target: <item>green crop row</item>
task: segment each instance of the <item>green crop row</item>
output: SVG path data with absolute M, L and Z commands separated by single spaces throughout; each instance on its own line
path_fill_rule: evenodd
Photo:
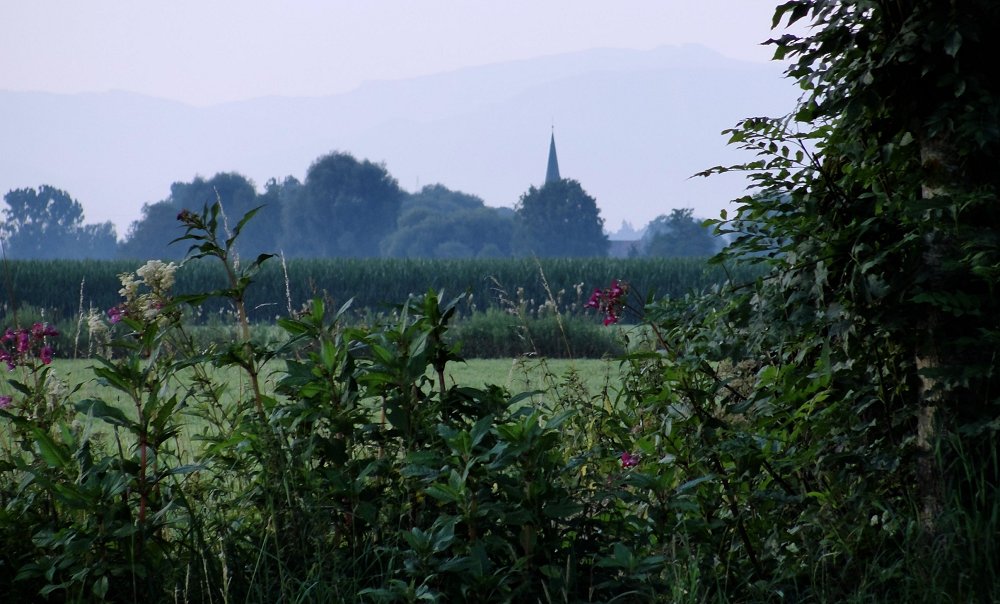
M 469 292 L 473 296 L 460 310 L 463 314 L 495 307 L 519 307 L 528 315 L 544 315 L 555 306 L 562 312 L 579 312 L 594 288 L 607 287 L 613 278 L 628 282 L 642 301 L 648 294 L 677 296 L 724 281 L 727 272 L 700 259 L 483 259 L 457 260 L 377 259 L 297 259 L 283 263 L 279 257 L 266 262 L 247 294 L 254 321 L 268 321 L 297 309 L 318 295 L 337 305 L 353 299 L 353 307 L 361 312 L 376 313 L 389 310 L 412 295 L 419 295 L 432 288 L 447 297 Z M 5 323 L 14 309 L 26 307 L 43 310 L 50 321 L 57 322 L 77 318 L 80 309 L 106 309 L 120 303 L 118 274 L 134 271 L 140 264 L 134 261 L 23 261 L 8 261 L 5 266 L 2 313 Z M 175 293 L 203 292 L 227 286 L 221 266 L 200 262 L 181 266 L 176 275 Z M 208 313 L 225 311 L 224 307 L 208 304 L 204 310 Z M 751 280 L 752 273 L 732 275 L 735 280 Z

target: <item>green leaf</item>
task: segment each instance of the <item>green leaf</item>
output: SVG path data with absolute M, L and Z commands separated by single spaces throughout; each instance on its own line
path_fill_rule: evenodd
M 76 410 L 81 413 L 104 421 L 112 425 L 127 427 L 134 425 L 120 409 L 111 406 L 99 399 L 86 399 L 78 402 L 75 406 Z
M 679 494 L 689 490 L 702 483 L 712 480 L 715 478 L 714 474 L 707 474 L 707 475 L 688 481 L 677 487 L 675 493 Z
M 184 475 L 203 470 L 206 467 L 202 464 L 186 464 L 172 468 L 164 472 L 164 476 L 175 475 Z
M 572 517 L 580 513 L 584 508 L 583 503 L 577 503 L 567 499 L 560 501 L 546 503 L 543 508 L 543 512 L 546 517 L 555 519 L 568 518 Z
M 962 36 L 957 30 L 952 32 L 945 38 L 944 49 L 947 54 L 952 57 L 956 56 L 962 44 Z
M 245 224 L 265 206 L 261 205 L 250 210 L 246 213 L 244 215 L 233 230 L 233 237 L 226 244 L 230 244 L 241 231 Z
M 485 435 L 489 433 L 494 421 L 494 417 L 491 415 L 487 415 L 476 422 L 471 431 L 472 443 L 471 441 L 472 446 L 476 446 L 481 442 Z
M 102 576 L 93 584 L 92 593 L 100 600 L 104 600 L 109 588 L 109 584 L 107 576 Z
M 456 488 L 449 484 L 441 483 L 437 483 L 426 488 L 424 493 L 440 501 L 448 503 L 457 503 L 463 500 L 462 493 Z
M 70 465 L 71 455 L 64 445 L 59 444 L 44 431 L 38 428 L 33 428 L 32 431 L 34 435 L 39 454 L 50 467 L 62 468 L 66 468 Z

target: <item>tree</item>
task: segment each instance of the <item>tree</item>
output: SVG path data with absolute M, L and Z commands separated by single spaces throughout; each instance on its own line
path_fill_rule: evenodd
M 231 172 L 218 174 L 207 180 L 200 176 L 189 182 L 176 182 L 171 185 L 170 197 L 157 203 L 143 205 L 141 218 L 131 224 L 125 239 L 120 248 L 120 255 L 125 258 L 144 259 L 178 259 L 183 257 L 187 250 L 181 245 L 169 245 L 182 232 L 176 216 L 183 209 L 200 212 L 206 205 L 210 206 L 217 201 L 221 202 L 229 229 L 235 227 L 245 213 L 261 204 L 253 183 L 241 174 Z M 248 256 L 271 251 L 276 239 L 274 224 L 279 224 L 280 210 L 276 207 L 262 208 L 256 219 L 248 223 L 237 244 L 241 253 Z
M 249 258 L 255 257 L 259 254 L 273 252 L 277 241 L 278 230 L 274 226 L 280 224 L 281 215 L 280 206 L 264 203 L 259 196 L 253 182 L 248 178 L 236 172 L 224 172 L 216 174 L 209 180 L 198 177 L 189 183 L 174 183 L 171 187 L 170 201 L 178 210 L 187 209 L 200 212 L 206 205 L 210 206 L 218 200 L 225 216 L 225 228 L 231 231 L 248 211 L 263 205 L 254 219 L 245 224 L 236 245 L 238 253 Z
M 604 221 L 601 217 L 595 199 L 587 194 L 577 181 L 570 179 L 562 179 L 547 183 L 541 188 L 531 187 L 520 199 L 515 208 L 516 215 L 514 238 L 514 249 L 517 254 L 545 257 L 598 257 L 607 255 L 609 241 L 603 230 Z
M 948 598 L 988 601 L 967 587 L 995 582 L 995 556 L 965 541 L 963 523 L 982 527 L 985 542 L 997 543 L 997 505 L 1000 330 L 1000 299 L 996 285 L 1000 272 L 1000 79 L 995 77 L 995 57 L 1000 55 L 1000 4 L 990 0 L 901 0 L 896 2 L 796 0 L 778 6 L 774 22 L 810 19 L 815 27 L 804 38 L 789 34 L 773 41 L 778 58 L 792 58 L 788 72 L 806 92 L 797 109 L 784 119 L 752 118 L 729 132 L 733 141 L 758 155 L 757 160 L 733 168 L 749 171 L 761 192 L 744 198 L 736 216 L 720 224 L 737 239 L 725 255 L 762 262 L 770 272 L 732 307 L 737 310 L 716 325 L 741 326 L 719 349 L 754 350 L 753 361 L 764 366 L 744 408 L 768 404 L 768 425 L 806 421 L 795 440 L 782 443 L 785 451 L 813 451 L 810 461 L 825 507 L 806 523 L 796 518 L 795 530 L 807 526 L 851 539 L 826 551 L 816 548 L 816 559 L 858 560 L 857 572 L 873 578 L 874 548 L 908 550 L 919 563 L 915 571 L 883 572 L 886 582 L 932 569 L 958 590 Z M 891 510 L 909 533 L 868 533 L 857 521 L 871 509 Z M 967 544 L 971 553 L 940 556 L 942 544 Z M 803 542 L 822 543 L 822 534 L 803 535 Z M 845 578 L 856 572 L 838 565 Z
M 708 257 L 720 250 L 719 240 L 701 221 L 693 218 L 693 209 L 674 209 L 670 215 L 660 215 L 648 224 L 640 244 L 642 255 L 656 257 Z
M 177 216 L 181 208 L 176 207 L 169 199 L 150 204 L 143 204 L 140 218 L 130 224 L 127 234 L 119 249 L 119 254 L 122 258 L 142 260 L 157 259 L 165 260 L 183 258 L 187 250 L 182 246 L 169 243 L 183 234 Z
M 110 222 L 95 224 L 83 224 L 76 232 L 76 254 L 72 257 L 77 258 L 100 259 L 114 259 L 118 254 L 119 242 L 114 224 Z
M 99 225 L 83 225 L 84 213 L 81 204 L 64 191 L 47 185 L 43 185 L 37 189 L 29 188 L 12 190 L 3 197 L 8 207 L 3 210 L 5 221 L 1 229 L 7 254 L 12 258 L 54 259 L 59 258 L 112 258 L 117 240 L 114 227 L 110 222 Z
M 324 156 L 312 164 L 302 186 L 283 208 L 283 234 L 281 246 L 290 256 L 349 257 L 371 257 L 379 255 L 381 240 L 395 228 L 403 192 L 384 166 L 367 161 L 359 161 L 349 154 L 337 152 Z
M 437 214 L 443 214 L 465 210 L 474 210 L 486 207 L 484 202 L 480 197 L 459 191 L 454 191 L 441 184 L 424 185 L 419 192 L 408 195 L 403 201 L 400 211 L 400 223 L 407 221 L 407 214 L 422 209 L 430 210 Z
M 391 257 L 455 258 L 462 257 L 500 257 L 509 256 L 513 221 L 493 208 L 488 208 L 480 198 L 460 192 L 452 191 L 441 185 L 426 185 L 420 192 L 408 196 L 404 199 L 397 224 L 397 228 L 382 241 L 383 255 Z
M 265 185 L 264 193 L 257 198 L 256 205 L 262 206 L 260 212 L 245 227 L 246 232 L 251 238 L 257 253 L 282 253 L 283 234 L 282 227 L 286 205 L 298 194 L 302 184 L 299 180 L 291 176 L 286 176 L 282 181 L 272 178 Z

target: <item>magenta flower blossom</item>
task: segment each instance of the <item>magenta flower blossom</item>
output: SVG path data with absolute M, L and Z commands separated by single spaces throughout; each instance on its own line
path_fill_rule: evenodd
M 48 336 L 59 336 L 58 332 L 55 328 L 48 324 L 38 323 L 34 323 L 31 329 L 31 336 L 37 340 L 41 340 Z
M 8 409 L 12 404 L 12 397 L 8 395 L 0 395 L 0 409 Z
M 112 324 L 116 324 L 121 321 L 123 314 L 122 310 L 119 306 L 115 306 L 107 310 L 107 315 L 109 320 Z
M 604 313 L 603 324 L 606 326 L 617 323 L 620 319 L 625 308 L 626 296 L 628 292 L 628 285 L 616 279 L 611 281 L 611 287 L 602 290 L 598 288 L 594 290 L 588 301 L 584 304 L 584 308 L 592 308 L 600 312 Z
M 16 333 L 16 349 L 19 354 L 24 354 L 29 350 L 30 342 L 30 331 L 23 329 Z
M 46 342 L 46 338 L 58 336 L 59 332 L 52 326 L 44 323 L 36 322 L 31 327 L 17 330 L 8 327 L 0 338 L 0 363 L 6 363 L 8 369 L 12 371 L 20 364 L 29 363 L 37 349 L 37 356 L 46 365 L 51 363 L 53 356 L 53 350 Z
M 633 454 L 626 451 L 621 453 L 620 460 L 621 464 L 623 468 L 631 468 L 637 466 L 641 460 L 637 454 Z

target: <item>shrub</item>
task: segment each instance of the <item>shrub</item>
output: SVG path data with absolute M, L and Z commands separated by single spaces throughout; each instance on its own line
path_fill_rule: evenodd
M 510 358 L 529 354 L 540 357 L 559 358 L 602 358 L 619 356 L 625 351 L 615 331 L 605 329 L 590 317 L 550 315 L 532 318 L 522 318 L 497 309 L 491 309 L 462 318 L 449 330 L 449 341 L 461 345 L 461 355 L 470 358 Z

